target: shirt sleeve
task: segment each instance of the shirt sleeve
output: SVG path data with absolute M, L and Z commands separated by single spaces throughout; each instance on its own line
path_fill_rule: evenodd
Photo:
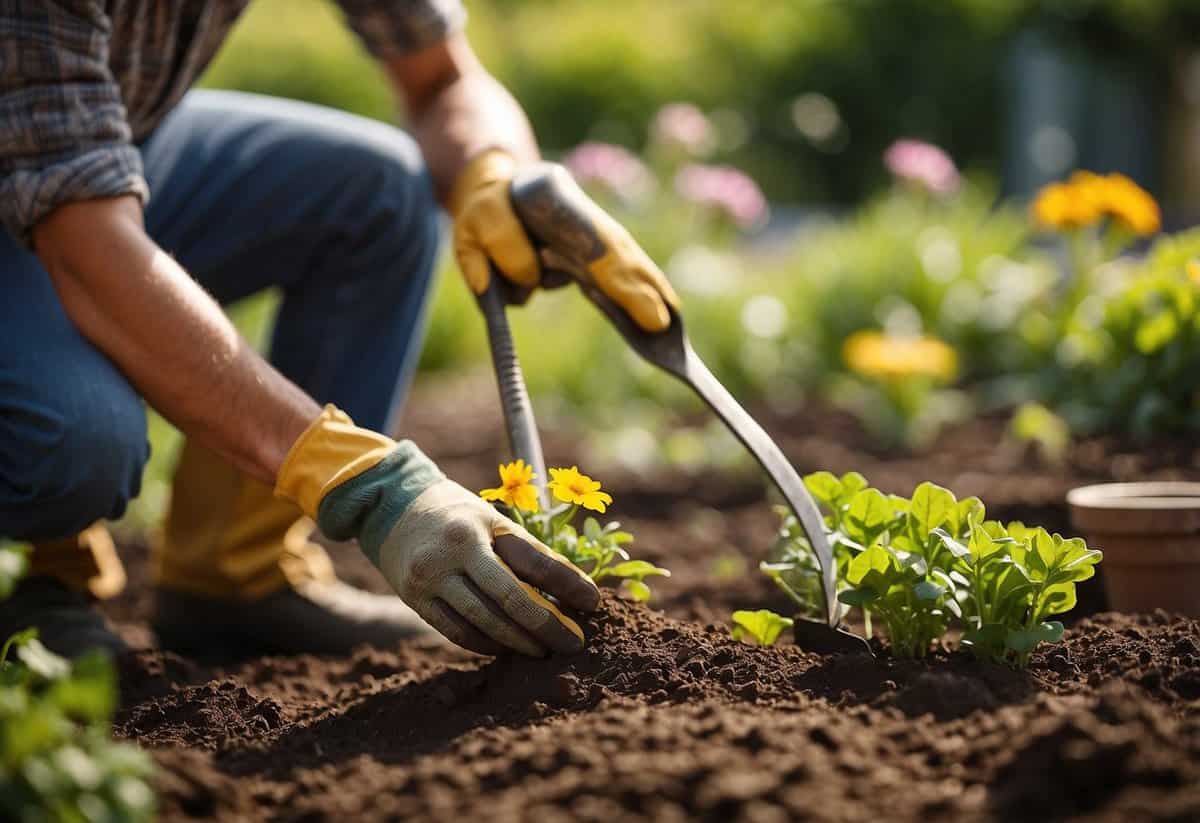
M 468 14 L 460 0 L 338 0 L 352 28 L 375 57 L 385 60 L 418 51 L 443 41 L 464 28 Z
M 0 0 L 0 223 L 28 248 L 33 225 L 60 205 L 69 202 L 134 194 L 145 204 L 149 196 L 140 154 L 133 144 L 120 91 L 107 63 L 111 25 L 100 0 Z

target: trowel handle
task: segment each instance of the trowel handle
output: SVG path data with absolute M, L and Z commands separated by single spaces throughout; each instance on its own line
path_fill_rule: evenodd
M 477 299 L 485 319 L 493 365 L 499 389 L 502 409 L 513 459 L 523 459 L 533 470 L 542 505 L 547 506 L 545 487 L 547 479 L 544 457 L 532 406 L 513 341 L 506 313 L 508 299 L 506 281 L 493 267 L 487 290 Z

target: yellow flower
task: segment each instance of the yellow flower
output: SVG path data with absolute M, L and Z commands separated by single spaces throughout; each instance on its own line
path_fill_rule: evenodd
M 1200 260 L 1191 260 L 1186 265 L 1186 272 L 1191 282 L 1195 285 L 1200 286 Z
M 1106 195 L 1104 199 L 1104 212 L 1138 236 L 1147 236 L 1155 234 L 1161 229 L 1161 214 L 1158 204 L 1151 195 L 1126 176 L 1119 174 L 1111 174 L 1105 179 L 1106 187 Z
M 1042 187 L 1030 208 L 1035 221 L 1047 229 L 1068 230 L 1084 227 L 1099 221 L 1103 215 L 1095 200 L 1096 191 L 1090 186 L 1079 186 L 1068 183 L 1055 183 Z
M 1040 226 L 1058 230 L 1072 230 L 1095 224 L 1107 216 L 1139 236 L 1156 234 L 1161 229 L 1161 215 L 1158 205 L 1151 195 L 1126 176 L 1116 173 L 1102 176 L 1086 171 L 1077 171 L 1064 183 L 1052 183 L 1042 188 L 1031 205 L 1032 216 Z
M 535 512 L 539 509 L 537 488 L 530 483 L 534 477 L 532 466 L 525 463 L 521 458 L 512 463 L 502 464 L 498 467 L 501 483 L 500 487 L 481 490 L 479 494 L 484 500 L 502 502 L 521 511 Z
M 852 335 L 843 343 L 843 360 L 850 369 L 860 375 L 882 379 L 897 379 L 911 377 L 928 377 L 945 383 L 954 378 L 958 370 L 957 354 L 951 346 L 933 337 L 900 338 L 887 336 L 877 331 L 863 330 Z
M 612 497 L 601 490 L 601 483 L 579 472 L 577 465 L 570 468 L 550 468 L 549 472 L 552 478 L 547 486 L 559 501 L 580 505 L 591 510 L 604 513 L 607 505 L 612 503 Z

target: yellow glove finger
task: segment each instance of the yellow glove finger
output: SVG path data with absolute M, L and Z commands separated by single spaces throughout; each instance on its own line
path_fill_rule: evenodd
M 490 281 L 490 268 L 488 259 L 476 236 L 462 224 L 456 224 L 454 231 L 454 250 L 459 267 L 470 289 L 477 295 L 484 294 Z
M 615 265 L 607 266 L 596 264 L 592 269 L 594 279 L 602 291 L 628 313 L 639 327 L 647 332 L 656 333 L 666 330 L 672 321 L 663 297 L 656 288 L 642 278 L 634 276 L 628 269 Z
M 680 304 L 679 298 L 662 272 L 623 226 L 602 211 L 594 218 L 598 232 L 608 252 L 591 264 L 589 268 L 598 286 L 627 312 L 643 330 L 653 333 L 661 332 L 670 325 L 669 305 L 678 309 Z
M 532 243 L 516 215 L 504 185 L 499 192 L 500 197 L 490 198 L 472 213 L 472 222 L 479 228 L 482 247 L 489 258 L 507 279 L 524 288 L 533 288 L 539 284 L 541 277 L 540 263 Z

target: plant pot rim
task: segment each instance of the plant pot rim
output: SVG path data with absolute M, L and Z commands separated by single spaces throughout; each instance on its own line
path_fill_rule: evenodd
M 1072 525 L 1088 534 L 1163 534 L 1192 535 L 1200 533 L 1200 483 L 1183 481 L 1158 481 L 1152 482 L 1109 483 L 1080 487 L 1070 490 L 1067 495 Z
M 1074 488 L 1067 493 L 1067 501 L 1071 507 L 1093 509 L 1152 509 L 1163 510 L 1200 509 L 1200 482 L 1174 481 L 1155 481 L 1151 482 L 1127 482 L 1098 484 Z

